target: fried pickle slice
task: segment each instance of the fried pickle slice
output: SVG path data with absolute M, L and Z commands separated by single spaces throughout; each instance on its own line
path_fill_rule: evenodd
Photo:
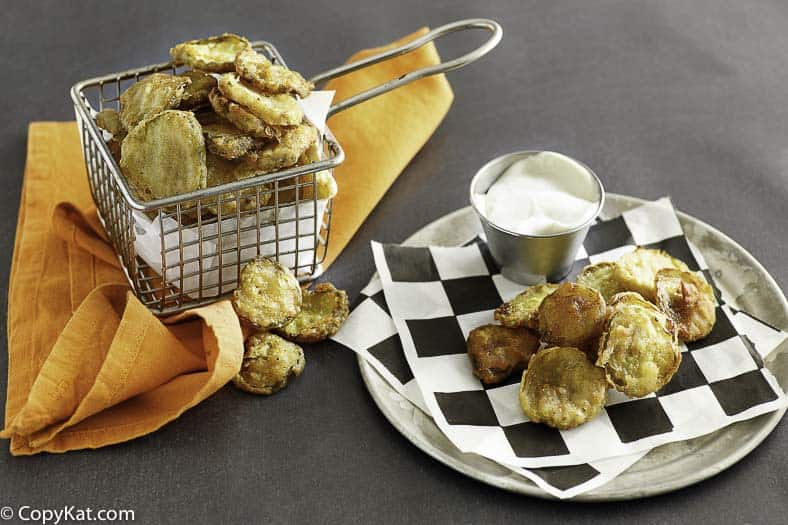
M 218 83 L 218 89 L 220 93 L 230 100 L 240 105 L 249 112 L 261 119 L 265 123 L 277 126 L 291 126 L 299 124 L 303 119 L 304 115 L 303 111 L 297 100 L 290 94 L 267 95 L 256 92 L 241 81 L 235 73 L 226 73 L 220 76 Z
M 307 98 L 314 86 L 303 78 L 301 74 L 280 65 L 274 65 L 268 59 L 251 48 L 247 48 L 238 53 L 235 59 L 235 69 L 242 79 L 258 90 L 270 94 L 282 94 L 286 93 L 295 94 L 303 98 Z
M 209 72 L 222 73 L 234 71 L 235 67 L 234 62 L 237 54 L 250 46 L 249 41 L 245 38 L 234 34 L 224 33 L 224 34 L 203 39 L 193 40 L 181 43 L 170 49 L 170 56 L 176 65 L 187 65 L 191 68 Z
M 239 105 L 231 101 L 225 97 L 215 88 L 209 95 L 209 101 L 216 114 L 235 125 L 236 127 L 258 139 L 279 140 L 284 133 L 290 128 L 286 127 L 269 125 Z
M 617 390 L 631 397 L 641 397 L 657 391 L 668 383 L 678 368 L 681 360 L 681 354 L 674 323 L 670 317 L 636 293 L 624 293 L 613 296 L 611 310 L 604 331 L 599 341 L 597 366 L 604 368 L 608 382 Z
M 110 133 L 115 140 L 122 141 L 127 133 L 126 129 L 120 119 L 120 115 L 116 110 L 108 108 L 103 110 L 96 114 L 95 119 L 96 125 L 100 128 Z
M 292 321 L 282 327 L 277 329 L 277 333 L 286 339 L 300 343 L 312 343 L 322 341 L 334 335 L 346 320 L 349 314 L 349 305 L 346 291 L 336 289 L 331 283 L 320 283 L 315 286 L 313 290 L 303 290 L 303 299 L 300 311 Z
M 600 262 L 598 263 L 585 266 L 576 279 L 576 283 L 595 289 L 600 292 L 604 299 L 608 301 L 616 294 L 624 290 L 615 277 L 616 264 L 612 262 Z
M 257 171 L 242 163 L 225 159 L 208 151 L 206 159 L 207 163 L 207 187 L 212 187 L 252 177 L 257 175 Z M 255 209 L 257 200 L 255 188 L 248 188 L 240 191 L 238 197 L 232 192 L 222 194 L 221 215 L 226 216 L 235 214 L 238 207 L 242 211 Z M 217 203 L 219 197 L 209 197 L 202 200 L 202 207 L 214 215 L 219 215 Z M 266 205 L 272 196 L 267 185 L 261 189 L 259 197 L 261 207 Z
M 606 403 L 607 387 L 604 370 L 594 365 L 582 351 L 571 347 L 552 347 L 539 351 L 531 357 L 520 383 L 519 398 L 521 408 L 530 421 L 543 424 L 560 429 L 572 429 L 592 419 L 598 415 Z
M 679 339 L 686 342 L 696 341 L 705 337 L 711 332 L 716 321 L 716 302 L 713 289 L 706 280 L 700 274 L 672 269 L 662 269 L 656 273 L 655 284 L 657 306 L 673 318 L 677 326 Z
M 206 152 L 202 129 L 199 123 L 191 112 L 176 110 L 167 110 L 142 121 L 132 129 L 123 141 L 121 148 L 121 170 L 137 196 L 143 200 L 156 199 L 185 193 L 206 187 L 207 181 Z
M 558 285 L 547 283 L 528 287 L 514 298 L 498 307 L 495 311 L 494 318 L 505 326 L 514 328 L 521 327 L 526 327 L 534 330 L 538 329 L 538 310 L 544 298 L 558 289 Z
M 530 330 L 519 328 L 511 328 L 503 326 L 489 324 L 475 328 L 469 333 L 466 343 L 467 351 L 473 367 L 473 374 L 485 384 L 489 385 L 501 383 L 513 373 L 523 370 L 527 365 L 529 359 L 539 347 L 539 340 Z
M 673 268 L 688 272 L 686 264 L 662 250 L 650 249 L 640 247 L 633 251 L 626 253 L 617 260 L 614 276 L 624 290 L 633 291 L 641 294 L 646 299 L 650 301 L 656 301 L 654 284 L 656 273 L 663 268 Z
M 187 87 L 191 82 L 190 78 L 159 73 L 154 73 L 132 85 L 120 95 L 120 119 L 126 130 L 131 131 L 134 126 L 143 120 L 169 109 L 177 108 L 183 100 Z
M 218 121 L 216 122 L 202 125 L 208 151 L 226 159 L 235 159 L 242 156 L 255 146 L 255 139 L 237 128 L 228 122 L 224 121 Z
M 242 269 L 238 281 L 238 286 L 233 294 L 232 302 L 238 315 L 263 330 L 281 327 L 293 320 L 299 312 L 302 302 L 302 291 L 297 280 L 290 270 L 273 260 L 263 257 L 259 257 L 247 263 Z
M 267 332 L 258 332 L 250 337 L 245 344 L 245 350 L 240 371 L 233 377 L 233 385 L 246 392 L 257 394 L 270 395 L 279 391 L 286 387 L 291 378 L 299 376 L 305 367 L 305 356 L 301 347 L 278 336 Z
M 278 201 L 280 205 L 293 203 L 297 201 L 302 202 L 311 200 L 316 197 L 317 200 L 325 200 L 333 198 L 338 192 L 338 186 L 331 172 L 327 170 L 323 170 L 314 174 L 309 174 L 291 178 L 284 179 L 279 182 L 279 192 Z M 296 200 L 296 186 L 298 186 L 298 197 Z
M 212 76 L 201 71 L 191 70 L 181 74 L 182 77 L 186 77 L 190 79 L 191 83 L 187 85 L 180 106 L 181 109 L 194 109 L 207 104 L 209 93 L 216 87 L 217 83 L 216 79 Z
M 305 122 L 288 130 L 282 137 L 280 141 L 268 144 L 259 149 L 253 149 L 244 156 L 244 160 L 262 172 L 271 172 L 294 166 L 302 155 L 317 139 L 317 131 L 312 125 Z
M 552 293 L 546 296 L 542 301 L 538 310 L 538 330 L 542 340 L 549 344 L 587 348 L 594 343 L 601 333 L 604 327 L 606 312 L 606 304 L 604 299 L 597 290 L 579 284 L 566 282 L 562 284 Z

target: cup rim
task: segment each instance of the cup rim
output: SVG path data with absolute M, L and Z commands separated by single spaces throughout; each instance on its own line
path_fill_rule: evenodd
M 523 150 L 521 151 L 511 152 L 494 158 L 485 163 L 476 173 L 471 180 L 470 187 L 470 203 L 480 220 L 492 228 L 506 234 L 517 237 L 530 238 L 555 238 L 575 233 L 587 227 L 594 222 L 599 215 L 604 205 L 606 192 L 601 181 L 594 171 L 583 162 L 563 153 L 550 150 Z M 490 220 L 478 209 L 474 198 L 476 185 L 480 176 L 487 171 L 490 165 L 494 163 L 499 162 L 509 157 L 521 156 L 525 157 L 535 155 L 541 153 L 550 153 L 564 157 L 578 164 L 586 170 L 591 176 L 593 181 L 595 181 L 599 196 L 597 208 L 592 216 L 585 222 L 571 229 L 556 233 L 548 234 L 525 234 L 512 231 L 497 225 Z M 503 171 L 497 175 L 502 175 Z

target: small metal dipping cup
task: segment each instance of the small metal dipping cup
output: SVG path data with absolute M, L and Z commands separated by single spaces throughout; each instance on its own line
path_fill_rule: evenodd
M 523 151 L 507 154 L 492 160 L 483 166 L 472 179 L 470 187 L 470 196 L 471 204 L 479 217 L 483 227 L 491 254 L 501 267 L 503 276 L 518 283 L 528 285 L 546 282 L 556 282 L 566 277 L 571 270 L 578 251 L 584 241 L 590 226 L 603 207 L 605 193 L 601 182 L 594 172 L 582 163 L 565 155 L 559 154 L 577 163 L 587 170 L 596 185 L 598 197 L 598 204 L 595 212 L 591 218 L 583 224 L 561 233 L 545 235 L 528 235 L 516 233 L 500 227 L 489 221 L 478 207 L 475 196 L 479 194 L 486 194 L 491 185 L 516 161 L 541 153 L 543 151 Z

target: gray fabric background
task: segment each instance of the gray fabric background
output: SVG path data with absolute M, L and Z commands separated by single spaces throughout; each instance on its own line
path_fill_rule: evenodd
M 475 16 L 493 17 L 504 25 L 504 41 L 487 59 L 449 76 L 457 98 L 446 120 L 390 190 L 326 277 L 355 295 L 373 271 L 369 240 L 400 241 L 428 222 L 467 203 L 467 185 L 475 170 L 493 156 L 519 149 L 556 149 L 584 161 L 600 175 L 609 191 L 651 198 L 671 194 L 677 207 L 723 230 L 755 255 L 786 290 L 788 268 L 785 260 L 788 192 L 788 4 L 780 1 L 498 1 L 370 2 L 335 0 L 309 3 L 253 1 L 135 2 L 16 2 L 4 2 L 0 25 L 0 104 L 1 248 L 0 275 L 4 306 L 24 160 L 27 121 L 73 119 L 68 89 L 78 79 L 164 60 L 172 43 L 228 30 L 274 42 L 292 66 L 309 75 L 339 63 L 357 49 L 387 42 L 417 28 Z M 464 477 L 424 455 L 396 432 L 377 410 L 363 386 L 353 354 L 327 348 L 309 350 L 305 375 L 284 393 L 265 400 L 227 388 L 153 435 L 97 451 L 13 459 L 0 443 L 0 505 L 63 506 L 136 508 L 138 522 L 411 522 L 456 523 L 489 521 L 574 522 L 784 522 L 788 507 L 788 428 L 784 423 L 746 459 L 711 480 L 673 494 L 633 503 L 588 505 L 550 502 L 512 495 Z M 439 46 L 445 58 L 469 48 L 484 37 L 480 34 L 448 39 Z M 0 369 L 6 369 L 6 352 L 0 352 Z

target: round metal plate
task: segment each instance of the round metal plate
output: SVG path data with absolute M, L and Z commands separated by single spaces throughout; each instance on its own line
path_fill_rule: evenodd
M 735 424 L 708 435 L 655 448 L 628 470 L 606 485 L 576 497 L 575 500 L 594 501 L 636 499 L 672 491 L 704 480 L 731 466 L 757 446 L 775 428 L 785 412 L 780 411 Z M 381 411 L 398 431 L 427 454 L 457 471 L 491 485 L 517 493 L 546 498 L 553 498 L 528 480 L 478 455 L 462 453 L 449 441 L 428 416 L 394 391 L 382 377 L 360 357 L 360 371 L 368 390 Z M 734 305 L 779 328 L 788 329 L 788 303 L 775 281 L 751 255 L 733 240 L 712 227 L 693 217 L 679 212 L 679 218 L 687 236 L 702 252 L 719 286 L 733 301 Z M 477 234 L 479 223 L 471 208 L 467 207 L 447 215 L 422 228 L 405 242 L 411 245 L 457 245 Z M 765 361 L 784 389 L 788 388 L 788 344 L 784 343 Z M 608 193 L 602 217 L 613 217 L 642 203 L 641 199 Z

